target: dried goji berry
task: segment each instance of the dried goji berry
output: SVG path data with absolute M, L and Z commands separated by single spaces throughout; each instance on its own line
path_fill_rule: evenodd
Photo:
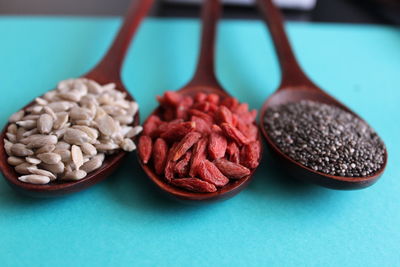
M 240 163 L 245 166 L 251 169 L 255 168 L 258 166 L 260 157 L 260 152 L 261 148 L 260 147 L 260 143 L 257 141 L 253 141 L 242 148 L 240 152 Z
M 206 98 L 206 101 L 212 103 L 216 105 L 218 105 L 220 97 L 219 96 L 219 95 L 212 93 L 210 94 L 208 94 Z
M 197 167 L 197 173 L 199 177 L 208 182 L 212 183 L 218 187 L 221 187 L 225 185 L 229 182 L 229 179 L 221 173 L 217 167 L 211 162 L 207 160 L 203 160 Z
M 168 147 L 167 143 L 161 138 L 157 138 L 153 146 L 153 160 L 155 171 L 158 175 L 162 174 L 164 171 L 166 161 L 167 157 Z
M 222 129 L 226 136 L 227 136 L 236 142 L 240 145 L 246 144 L 250 142 L 249 141 L 248 138 L 241 133 L 238 129 L 234 127 L 230 124 L 226 123 L 222 123 L 221 126 Z
M 140 158 L 141 158 L 143 163 L 146 164 L 147 164 L 150 159 L 152 150 L 152 141 L 150 137 L 146 135 L 141 135 L 139 138 L 138 150 Z
M 232 114 L 230 110 L 225 106 L 220 106 L 216 112 L 215 115 L 215 119 L 217 123 L 227 123 L 232 124 Z
M 227 141 L 225 137 L 221 134 L 214 131 L 211 133 L 209 137 L 208 150 L 209 156 L 210 154 L 211 159 L 215 159 L 219 158 L 224 157 L 227 145 Z
M 239 105 L 239 103 L 236 98 L 229 97 L 225 97 L 221 102 L 221 105 L 226 106 L 228 109 L 233 110 Z
M 155 132 L 156 132 L 158 127 L 161 122 L 160 118 L 158 116 L 154 115 L 150 115 L 148 119 L 146 121 L 143 126 L 143 130 L 142 135 L 154 136 Z
M 187 134 L 195 129 L 196 125 L 195 122 L 181 122 L 183 123 L 179 123 L 171 125 L 170 125 L 168 129 L 159 136 L 169 142 L 179 140 Z
M 167 181 L 171 181 L 172 178 L 174 178 L 174 168 L 176 163 L 173 160 L 172 162 L 172 157 L 174 153 L 176 147 L 178 143 L 174 143 L 168 152 L 168 154 L 167 158 L 164 172 L 164 176 Z
M 163 104 L 173 106 L 178 106 L 182 99 L 182 95 L 179 94 L 179 93 L 172 91 L 169 91 L 165 92 L 162 100 Z
M 234 179 L 239 179 L 249 175 L 251 171 L 247 168 L 239 164 L 221 158 L 216 160 L 215 159 L 214 163 L 217 167 L 223 174 L 229 178 Z
M 208 141 L 208 138 L 206 137 L 202 137 L 194 146 L 192 152 L 192 156 L 190 164 L 190 170 L 189 175 L 192 177 L 196 176 L 196 173 L 198 164 L 206 158 L 206 149 Z
M 226 152 L 228 156 L 228 158 L 231 162 L 238 163 L 240 162 L 240 154 L 239 149 L 235 142 L 231 142 L 227 145 L 227 149 Z
M 213 119 L 210 115 L 198 110 L 194 109 L 189 109 L 188 112 L 191 115 L 193 115 L 201 118 L 207 122 L 211 124 L 213 123 Z
M 190 132 L 183 138 L 182 139 L 177 145 L 171 159 L 172 161 L 176 161 L 180 159 L 201 137 L 201 134 L 197 132 Z
M 199 117 L 195 116 L 191 116 L 191 121 L 195 122 L 196 124 L 196 129 L 194 129 L 198 132 L 206 134 L 210 132 L 210 123 L 209 125 L 206 121 Z
M 195 97 L 195 102 L 200 103 L 205 101 L 207 97 L 208 96 L 204 93 L 200 92 L 196 94 Z
M 191 157 L 192 153 L 193 152 L 190 151 L 186 152 L 182 159 L 176 163 L 175 168 L 175 173 L 180 177 L 184 177 L 188 176 L 189 170 L 189 164 Z
M 190 191 L 198 192 L 203 193 L 209 192 L 213 192 L 217 191 L 217 188 L 212 184 L 197 178 L 181 178 L 177 179 L 172 179 L 171 182 L 172 185 L 186 189 Z

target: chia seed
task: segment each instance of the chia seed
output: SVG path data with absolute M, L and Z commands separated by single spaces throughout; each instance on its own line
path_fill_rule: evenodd
M 281 151 L 296 161 L 305 166 L 320 172 L 336 176 L 355 177 L 363 177 L 372 175 L 383 167 L 385 152 L 385 147 L 383 142 L 377 134 L 368 124 L 351 114 L 337 107 L 321 103 L 310 101 L 302 101 L 280 105 L 268 109 L 265 115 L 264 120 L 265 129 L 272 140 Z

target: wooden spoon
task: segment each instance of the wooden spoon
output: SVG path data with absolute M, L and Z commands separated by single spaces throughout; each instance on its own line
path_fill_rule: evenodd
M 217 21 L 220 15 L 220 7 L 219 0 L 205 0 L 202 10 L 202 29 L 201 48 L 197 66 L 194 76 L 189 83 L 178 91 L 182 95 L 194 96 L 200 92 L 209 94 L 212 93 L 217 94 L 222 98 L 231 96 L 222 88 L 215 75 L 214 64 L 214 47 Z M 231 182 L 214 193 L 197 193 L 184 190 L 166 183 L 164 178 L 157 175 L 150 166 L 146 165 L 139 159 L 140 164 L 148 176 L 157 186 L 161 191 L 174 198 L 186 202 L 198 202 L 213 201 L 219 199 L 225 199 L 235 195 L 245 188 L 251 179 L 254 169 L 250 175 L 235 182 Z M 159 109 L 157 109 L 151 114 L 157 114 Z M 261 145 L 261 136 L 259 136 L 260 147 Z
M 97 66 L 82 77 L 92 79 L 101 84 L 115 83 L 118 90 L 125 92 L 128 100 L 132 101 L 134 100 L 125 87 L 122 82 L 120 73 L 125 55 L 127 51 L 132 38 L 141 21 L 147 13 L 154 0 L 134 0 L 129 9 L 122 26 L 119 31 L 111 47 Z M 83 179 L 77 181 L 61 182 L 54 182 L 44 185 L 39 185 L 21 182 L 17 178 L 19 175 L 15 172 L 14 168 L 7 163 L 7 155 L 4 149 L 4 139 L 8 124 L 1 133 L 0 140 L 0 169 L 8 183 L 16 190 L 35 197 L 51 197 L 63 195 L 82 190 L 101 181 L 111 174 L 118 166 L 122 161 L 127 152 L 121 151 L 113 155 L 105 157 L 102 167 L 90 173 Z M 137 113 L 132 124 L 134 126 L 139 125 L 139 114 Z M 25 108 L 33 104 L 32 102 L 23 108 Z
M 263 119 L 268 108 L 274 106 L 291 102 L 297 102 L 303 100 L 310 100 L 336 106 L 348 112 L 361 119 L 361 118 L 347 107 L 315 85 L 305 74 L 300 67 L 293 53 L 283 26 L 283 21 L 280 13 L 270 0 L 258 0 L 259 7 L 261 8 L 262 14 L 269 27 L 275 46 L 278 56 L 282 72 L 282 78 L 280 86 L 275 93 L 266 100 L 261 109 L 260 118 L 261 130 L 266 140 L 268 145 L 277 157 L 278 160 L 291 175 L 302 180 L 318 184 L 327 187 L 337 189 L 357 189 L 366 187 L 372 185 L 381 175 L 385 168 L 387 160 L 387 151 L 385 151 L 384 163 L 381 169 L 373 175 L 365 177 L 344 177 L 325 174 L 304 166 L 292 159 L 281 151 L 270 138 L 266 131 Z

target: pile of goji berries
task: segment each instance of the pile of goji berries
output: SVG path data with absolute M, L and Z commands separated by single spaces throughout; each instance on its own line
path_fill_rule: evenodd
M 239 103 L 236 98 L 228 97 L 222 99 L 216 94 L 210 94 L 198 93 L 195 97 L 185 96 L 169 90 L 163 97 L 158 97 L 160 106 L 156 112 L 147 119 L 143 126 L 143 132 L 139 139 L 138 150 L 140 158 L 144 164 L 151 164 L 156 174 L 164 178 L 171 185 L 195 192 L 213 192 L 229 183 L 230 179 L 237 180 L 247 176 L 258 166 L 261 152 L 261 145 L 258 139 L 258 129 L 254 122 L 257 114 L 256 110 L 249 111 L 247 103 Z

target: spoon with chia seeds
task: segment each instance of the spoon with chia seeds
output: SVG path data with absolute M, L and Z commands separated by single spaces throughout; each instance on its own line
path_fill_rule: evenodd
M 30 139 L 26 145 L 21 143 L 23 138 L 14 144 L 5 138 L 14 137 L 8 132 L 16 124 L 10 123 L 4 127 L 0 137 L 0 169 L 5 179 L 15 190 L 34 197 L 52 197 L 80 191 L 101 181 L 110 175 L 119 166 L 127 152 L 133 150 L 135 145 L 132 140 L 134 134 L 120 142 L 122 150 L 118 150 L 116 143 L 103 144 L 96 139 L 101 136 L 97 130 L 89 127 L 85 123 L 73 125 L 68 121 L 68 118 L 85 116 L 82 108 L 75 105 L 76 109 L 73 116 L 72 106 L 64 109 L 60 114 L 69 109 L 70 114 L 65 114 L 63 125 L 72 125 L 71 129 L 66 129 L 62 142 L 57 141 L 58 135 L 50 135 L 54 130 L 53 121 L 45 132 L 43 129 L 45 124 L 34 121 L 24 121 L 20 123 L 34 122 L 35 126 L 30 128 L 28 132 L 36 131 L 32 136 L 36 140 Z M 91 112 L 92 120 L 95 113 L 97 126 L 101 133 L 110 140 L 117 129 L 121 129 L 121 125 L 126 124 L 126 129 L 133 128 L 139 124 L 139 113 L 133 98 L 123 84 L 121 77 L 122 64 L 130 43 L 140 23 L 152 6 L 153 0 L 133 0 L 128 10 L 122 25 L 111 46 L 103 58 L 94 68 L 77 80 L 92 84 L 95 88 L 91 90 L 92 95 L 86 94 L 89 90 L 83 83 L 78 93 L 85 91 L 84 96 L 80 95 L 80 99 L 84 97 L 93 97 L 87 99 L 95 110 Z M 30 103 L 10 118 L 10 121 L 15 122 L 13 117 L 18 116 L 38 104 L 42 103 L 46 112 L 53 115 L 54 126 L 58 120 L 58 115 L 54 113 L 63 106 L 63 99 L 76 102 L 80 100 L 60 98 L 58 102 L 51 103 L 45 100 L 48 93 L 55 94 L 53 89 Z M 121 115 L 130 114 L 125 124 L 109 115 L 116 110 L 118 104 L 115 100 L 120 100 L 119 105 L 129 105 L 130 111 Z M 79 169 L 84 167 L 85 160 L 84 155 L 94 152 L 93 158 L 99 156 L 87 170 Z M 72 146 L 70 154 L 62 154 L 52 153 L 60 143 L 68 146 L 65 150 Z M 24 173 L 13 168 L 25 164 L 42 164 L 45 170 L 30 166 Z M 74 163 L 75 169 L 67 170 L 62 161 L 63 155 Z M 94 90 L 104 93 L 93 104 Z M 44 150 L 44 154 L 37 154 L 38 158 L 28 158 L 34 154 L 33 150 Z M 100 102 L 108 104 L 108 111 L 99 108 Z M 71 89 L 69 85 L 73 80 L 62 81 L 67 89 Z M 65 170 L 65 176 L 56 180 L 56 175 L 62 175 Z M 21 150 L 17 153 L 12 152 L 13 148 Z M 96 150 L 105 152 L 96 155 Z M 35 142 L 40 142 L 40 147 L 36 146 Z M 72 173 L 72 177 L 66 177 L 68 173 Z M 40 115 L 28 115 L 33 118 Z M 125 141 L 128 147 L 122 147 Z M 43 179 L 50 177 L 50 182 Z M 79 88 L 74 86 L 71 91 Z M 60 83 L 57 90 L 61 90 Z M 56 97 L 62 97 L 59 93 Z M 10 151 L 6 152 L 7 146 Z M 84 146 L 89 153 L 85 152 Z M 13 145 L 8 147 L 7 143 Z M 25 156 L 27 162 L 23 161 Z M 20 177 L 21 173 L 26 175 Z M 109 154 L 104 158 L 105 153 Z M 49 103 L 54 105 L 49 107 Z M 109 99 L 113 100 L 112 104 Z
M 334 189 L 358 189 L 370 186 L 380 177 L 385 168 L 387 160 L 387 153 L 384 143 L 370 126 L 361 118 L 347 107 L 318 87 L 308 78 L 299 65 L 292 50 L 284 29 L 282 17 L 280 13 L 270 0 L 257 0 L 265 21 L 267 22 L 278 56 L 282 73 L 281 83 L 277 91 L 264 102 L 260 112 L 260 127 L 268 145 L 278 160 L 290 174 L 296 178 Z

